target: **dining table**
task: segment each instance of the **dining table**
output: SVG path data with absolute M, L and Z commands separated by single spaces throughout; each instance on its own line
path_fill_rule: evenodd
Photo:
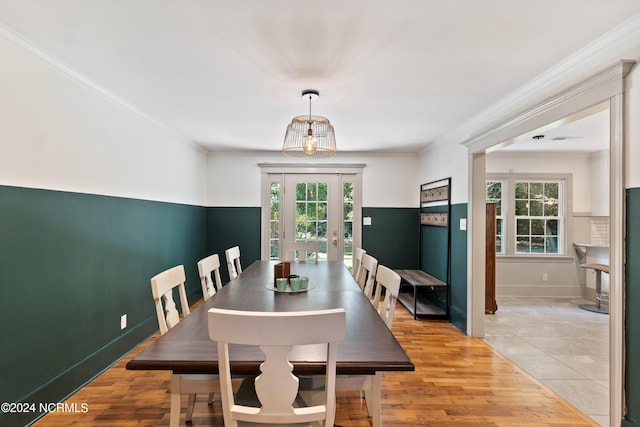
M 346 337 L 337 347 L 336 374 L 340 376 L 371 376 L 373 402 L 369 402 L 373 427 L 381 426 L 381 390 L 382 372 L 395 371 L 414 371 L 415 367 L 409 357 L 374 308 L 370 301 L 341 261 L 290 262 L 290 274 L 309 277 L 308 289 L 297 292 L 279 292 L 274 289 L 274 270 L 279 261 L 262 260 L 254 262 L 240 274 L 218 290 L 215 295 L 205 301 L 166 333 L 158 338 L 126 364 L 126 370 L 166 370 L 176 374 L 218 374 L 218 360 L 216 346 L 209 338 L 207 313 L 210 308 L 219 308 L 248 311 L 282 312 L 320 310 L 334 308 L 344 308 L 346 313 Z M 327 351 L 320 346 L 296 346 L 289 355 L 296 375 L 324 375 Z M 264 357 L 258 347 L 234 345 L 229 348 L 231 370 L 234 375 L 258 375 Z

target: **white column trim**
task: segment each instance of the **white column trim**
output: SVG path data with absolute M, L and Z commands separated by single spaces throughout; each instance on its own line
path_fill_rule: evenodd
M 473 153 L 487 150 L 498 144 L 503 144 L 507 142 L 514 142 L 521 136 L 533 130 L 557 121 L 561 121 L 570 115 L 595 106 L 622 92 L 624 88 L 624 79 L 635 64 L 635 61 L 624 60 L 614 65 L 540 103 L 529 108 L 499 124 L 481 132 L 475 134 L 462 143 Z
M 625 412 L 624 403 L 624 356 L 625 342 L 624 338 L 625 308 L 624 294 L 625 278 L 624 274 L 626 199 L 625 195 L 624 128 L 625 119 L 624 92 L 620 92 L 610 99 L 610 190 L 610 247 L 609 252 L 610 276 L 609 291 L 610 295 L 609 302 L 610 319 L 609 323 L 610 393 L 610 426 L 620 426 Z
M 610 310 L 610 426 L 619 426 L 624 414 L 624 294 L 624 221 L 625 217 L 624 150 L 625 107 L 624 102 L 624 93 L 626 89 L 626 78 L 636 62 L 624 60 L 559 93 L 484 131 L 472 136 L 462 143 L 469 149 L 469 174 L 470 178 L 468 200 L 469 221 L 467 239 L 470 250 L 468 262 L 468 286 L 472 287 L 468 292 L 469 301 L 467 305 L 468 333 L 474 336 L 484 336 L 484 318 L 479 311 L 484 309 L 484 268 L 475 264 L 484 261 L 472 253 L 484 250 L 485 234 L 473 229 L 480 226 L 484 232 L 486 220 L 478 205 L 484 204 L 485 193 L 484 182 L 484 169 L 479 160 L 484 160 L 484 154 L 501 145 L 514 142 L 522 135 L 554 122 L 565 120 L 567 116 L 581 112 L 602 103 L 607 103 L 610 113 Z

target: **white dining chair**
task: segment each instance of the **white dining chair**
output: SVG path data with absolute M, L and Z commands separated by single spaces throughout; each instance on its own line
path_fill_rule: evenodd
M 190 311 L 186 295 L 185 286 L 186 277 L 183 265 L 179 265 L 162 272 L 151 278 L 151 287 L 161 335 L 163 335 L 179 323 L 180 317 L 173 299 L 173 290 L 177 287 L 180 298 L 181 308 L 183 317 L 190 315 Z M 219 380 L 217 375 L 184 374 L 172 374 L 170 390 L 170 427 L 175 427 L 179 426 L 181 403 L 181 394 L 189 394 L 186 412 L 186 422 L 191 421 L 197 393 L 209 393 L 209 405 L 213 400 L 213 392 L 220 392 Z
M 239 246 L 235 246 L 225 250 L 225 254 L 229 277 L 229 281 L 235 278 L 242 272 L 242 268 L 240 260 L 240 250 Z
M 395 312 L 395 308 L 398 297 L 401 279 L 399 275 L 389 268 L 381 265 L 378 266 L 376 261 L 375 283 L 376 281 L 375 292 L 372 303 L 381 318 L 385 323 L 387 327 L 391 330 Z M 364 394 L 365 402 L 367 407 L 368 415 L 371 417 L 379 413 L 381 404 L 379 394 L 373 391 L 373 381 L 381 381 L 374 375 L 350 375 L 337 377 L 337 382 L 336 389 L 341 391 L 346 390 L 357 390 Z M 368 259 L 367 264 L 373 265 L 372 261 Z M 382 294 L 384 290 L 384 299 L 381 303 Z
M 357 282 L 362 260 L 362 256 L 366 253 L 366 250 L 357 247 L 353 249 L 353 258 L 352 275 L 353 277 Z
M 290 254 L 287 256 L 291 256 L 294 258 L 291 260 L 306 261 L 309 252 L 313 253 L 315 258 L 315 262 L 318 263 L 321 246 L 321 243 L 318 241 L 290 241 L 285 243 L 285 254 Z
M 358 284 L 368 298 L 372 298 L 373 291 L 375 283 L 376 273 L 378 264 L 378 260 L 372 256 L 365 253 L 362 257 L 362 261 L 357 281 Z
M 205 301 L 212 297 L 222 285 L 220 274 L 220 262 L 218 254 L 214 254 L 202 259 L 197 263 L 201 284 L 203 295 Z
M 244 426 L 248 423 L 270 424 L 274 426 L 303 423 L 307 425 L 333 427 L 335 412 L 336 344 L 344 339 L 346 331 L 346 314 L 343 308 L 313 311 L 293 312 L 267 312 L 241 311 L 211 308 L 208 313 L 209 337 L 217 343 L 219 373 L 221 378 L 224 425 L 228 427 Z M 326 369 L 324 379 L 324 390 L 321 394 L 321 401 L 314 400 L 313 407 L 300 399 L 299 379 L 293 372 L 293 366 L 289 361 L 289 354 L 296 346 L 324 344 L 326 348 Z M 231 387 L 231 372 L 229 352 L 229 344 L 258 345 L 264 355 L 264 361 L 260 366 L 261 374 L 253 380 L 247 378 L 235 396 Z M 239 402 L 248 390 L 253 402 Z
M 395 271 L 383 265 L 379 265 L 377 269 L 376 278 L 376 287 L 373 300 L 373 305 L 386 325 L 391 330 L 400 288 L 401 278 Z M 384 292 L 384 299 L 381 301 L 383 290 Z

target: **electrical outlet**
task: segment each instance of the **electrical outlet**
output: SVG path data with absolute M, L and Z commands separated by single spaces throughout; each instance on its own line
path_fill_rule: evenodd
M 542 281 L 546 281 L 544 282 L 548 281 L 548 275 L 547 273 L 543 273 L 542 276 Z
M 127 314 L 124 314 L 121 316 L 120 323 L 121 330 L 126 328 L 127 324 Z

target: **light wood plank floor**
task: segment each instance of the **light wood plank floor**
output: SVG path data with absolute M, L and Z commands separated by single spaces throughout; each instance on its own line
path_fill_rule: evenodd
M 468 337 L 446 321 L 414 320 L 402 306 L 398 306 L 393 332 L 416 366 L 416 372 L 388 373 L 383 374 L 382 419 L 384 425 L 396 427 L 411 426 L 566 426 L 597 426 L 594 422 L 495 351 L 482 340 Z M 169 426 L 169 373 L 156 371 L 125 371 L 126 363 L 155 338 L 157 334 L 68 399 L 67 403 L 88 404 L 88 413 L 51 413 L 37 421 L 36 426 Z M 336 424 L 346 427 L 370 426 L 364 403 L 356 392 L 342 392 L 338 395 Z M 209 407 L 206 403 L 206 395 L 198 396 L 191 426 L 223 426 L 219 400 Z M 181 425 L 185 425 L 183 412 Z M 183 401 L 183 409 L 186 404 L 186 396 Z

